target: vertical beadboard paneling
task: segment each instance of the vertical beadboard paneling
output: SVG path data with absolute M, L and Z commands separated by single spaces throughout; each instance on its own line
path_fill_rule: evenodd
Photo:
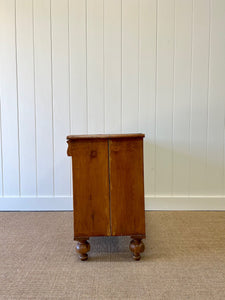
M 4 186 L 3 188 L 5 196 L 14 195 L 20 195 L 19 155 L 18 134 L 17 93 L 17 71 L 16 60 L 15 15 L 15 0 L 0 0 L 0 18 L 1 26 L 0 24 L 1 40 L 0 65 L 0 70 L 1 74 L 0 79 L 1 116 L 2 132 L 2 147 L 3 169 L 3 180 Z
M 174 95 L 173 118 L 173 193 L 176 195 L 187 195 L 189 188 L 189 147 L 190 125 L 190 101 L 191 93 L 190 95 L 191 79 L 192 31 L 192 1 L 180 0 L 175 0 L 175 36 L 174 79 Z
M 144 147 L 145 181 L 145 194 L 155 194 L 155 144 L 155 102 L 156 92 L 155 88 L 156 82 L 156 24 L 156 18 L 157 4 L 156 0 L 140 0 L 140 12 L 139 16 L 140 20 L 139 53 L 139 108 L 139 131 L 145 133 Z
M 137 132 L 138 130 L 139 101 L 139 0 L 123 0 L 122 3 L 122 132 Z
M 52 103 L 51 80 L 51 54 L 50 9 L 50 0 L 34 0 L 33 4 L 34 28 L 34 56 L 35 68 L 34 72 L 35 82 L 36 117 L 36 129 L 37 161 L 37 191 L 38 195 L 53 195 L 53 154 L 52 131 Z
M 76 134 L 82 134 L 87 133 L 87 99 L 86 62 L 86 0 L 69 0 L 69 43 L 70 47 L 69 51 L 70 67 L 70 89 L 71 129 L 71 133 Z
M 157 49 L 157 90 L 156 113 L 156 169 L 156 193 L 163 195 L 170 195 L 172 191 L 172 177 L 173 169 L 172 171 L 173 161 L 172 149 L 173 121 L 173 103 L 174 91 L 173 87 L 174 83 L 174 0 L 158 0 L 158 35 L 157 42 L 158 40 Z
M 206 182 L 206 164 L 207 142 L 208 96 L 208 84 L 209 38 L 209 0 L 194 0 L 193 11 L 193 32 L 192 63 L 192 84 L 191 107 L 191 121 L 190 144 L 190 195 L 200 195 L 205 194 Z
M 224 191 L 224 180 L 223 176 L 224 172 L 224 167 L 222 163 L 224 156 L 224 145 L 225 141 L 224 137 L 225 107 L 225 86 L 224 82 L 225 74 L 225 2 L 222 0 L 211 1 L 211 13 L 210 11 L 211 19 L 210 49 L 209 58 L 209 72 L 210 70 L 209 81 L 208 118 L 208 127 L 207 171 L 207 194 L 214 195 L 222 195 Z
M 105 125 L 105 119 L 104 115 L 105 111 L 104 98 L 104 78 L 103 55 L 103 12 L 104 8 L 103 4 L 103 0 L 87 0 L 87 62 L 88 104 L 88 129 L 89 133 L 103 133 Z
M 121 0 L 108 0 L 104 2 L 104 79 L 105 87 L 104 85 L 105 113 L 105 131 L 108 133 L 119 133 L 121 130 L 121 64 Z
M 16 0 L 16 24 L 17 46 L 17 57 L 18 79 L 18 97 L 19 119 L 20 167 L 21 191 L 21 195 L 36 195 L 36 148 L 35 117 L 36 119 L 35 111 L 34 88 L 34 74 L 33 51 L 33 30 L 32 1 L 26 0 Z
M 69 110 L 70 112 L 69 99 L 69 85 L 68 42 L 68 0 L 52 0 L 51 5 L 52 36 L 52 73 L 53 95 L 53 117 L 54 139 L 54 190 L 56 195 L 66 195 L 70 194 L 70 162 L 66 155 L 67 148 L 66 137 L 70 131 L 70 117 Z
M 67 134 L 144 132 L 146 136 L 144 145 L 145 177 L 145 193 L 148 199 L 162 199 L 161 207 L 173 197 L 186 201 L 188 208 L 202 196 L 198 209 L 206 196 L 206 207 L 213 207 L 208 201 L 214 201 L 220 209 L 225 193 L 225 39 L 225 4 L 223 0 L 12 0 L 0 0 L 0 177 L 0 194 L 6 202 L 8 196 L 23 202 L 21 207 L 27 206 L 25 199 L 33 199 L 31 206 L 38 201 L 43 204 L 40 199 L 49 199 L 49 206 L 56 198 L 56 208 L 62 207 L 71 194 L 71 162 L 66 153 L 67 148 L 66 139 Z

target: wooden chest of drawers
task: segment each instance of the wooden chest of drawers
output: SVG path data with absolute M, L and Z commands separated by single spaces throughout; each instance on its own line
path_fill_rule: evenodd
M 68 147 L 68 155 L 72 157 L 73 187 L 74 223 L 74 240 L 78 241 L 76 248 L 81 260 L 86 260 L 88 257 L 87 253 L 90 249 L 90 245 L 87 240 L 91 237 L 98 236 L 131 236 L 130 249 L 133 253 L 133 257 L 136 261 L 140 259 L 140 253 L 144 251 L 144 245 L 142 241 L 145 236 L 144 188 L 143 173 L 143 142 L 144 134 L 121 134 L 119 135 L 94 135 L 78 136 L 72 135 L 67 137 Z

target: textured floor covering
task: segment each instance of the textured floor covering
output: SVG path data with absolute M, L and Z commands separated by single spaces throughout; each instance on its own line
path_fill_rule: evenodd
M 88 262 L 80 262 L 74 250 L 72 212 L 0 212 L 0 299 L 154 299 L 205 299 L 225 299 L 225 212 L 146 212 L 146 221 L 147 239 L 145 240 L 146 250 L 141 261 L 137 262 L 132 260 L 128 247 L 130 239 L 129 237 L 102 238 L 90 238 L 91 249 Z

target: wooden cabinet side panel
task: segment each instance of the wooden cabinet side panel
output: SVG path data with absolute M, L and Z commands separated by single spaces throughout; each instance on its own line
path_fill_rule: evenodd
M 74 237 L 106 236 L 111 235 L 110 228 L 109 205 L 109 179 L 108 156 L 108 140 L 101 140 L 93 141 L 87 140 L 89 141 L 81 141 L 73 143 L 70 148 L 71 149 L 73 170 L 73 190 L 74 212 Z
M 112 235 L 145 235 L 145 223 L 144 200 L 143 164 L 143 140 L 138 138 L 136 139 L 110 140 L 109 144 L 110 150 L 110 195 L 111 217 L 111 227 Z

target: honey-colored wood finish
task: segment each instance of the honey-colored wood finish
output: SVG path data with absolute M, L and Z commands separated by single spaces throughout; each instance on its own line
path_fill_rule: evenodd
M 133 253 L 133 257 L 136 261 L 140 259 L 140 253 L 144 251 L 144 245 L 141 239 L 145 238 L 144 188 L 143 173 L 143 134 L 120 134 L 116 135 L 96 135 L 74 136 L 68 136 L 68 155 L 72 157 L 73 181 L 74 224 L 74 239 L 78 241 L 76 250 L 81 260 L 87 260 L 88 256 L 87 253 L 90 249 L 90 244 L 86 241 L 92 236 L 113 236 L 130 235 L 133 240 L 130 245 L 130 249 Z
M 140 133 L 136 133 L 134 134 L 106 134 L 88 135 L 71 135 L 67 136 L 67 139 L 71 140 L 88 139 L 90 140 L 95 139 L 112 139 L 117 138 L 115 139 L 121 138 L 119 139 L 130 138 L 137 138 L 139 137 L 144 138 L 145 135 Z
M 145 224 L 144 201 L 143 167 L 143 142 L 142 138 L 127 138 L 123 139 L 114 139 L 109 141 L 110 173 L 110 192 L 111 214 L 111 221 L 112 235 L 145 235 Z
M 78 237 L 101 236 L 110 236 L 109 202 L 109 187 L 108 164 L 108 140 L 93 140 L 95 141 L 86 140 L 78 143 L 73 143 L 72 148 L 73 182 L 74 217 L 74 238 Z

